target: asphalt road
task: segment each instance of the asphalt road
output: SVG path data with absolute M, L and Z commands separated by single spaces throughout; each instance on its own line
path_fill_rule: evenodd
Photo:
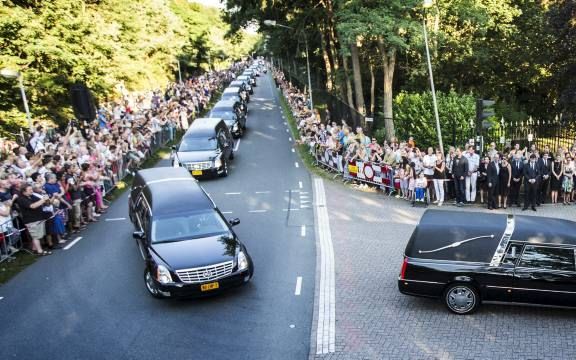
M 127 194 L 118 199 L 100 221 L 81 233 L 82 239 L 70 248 L 41 259 L 0 289 L 0 359 L 155 359 L 162 358 L 185 359 L 304 359 L 308 357 L 314 298 L 315 262 L 314 222 L 310 176 L 298 159 L 292 147 L 270 77 L 260 77 L 249 107 L 248 132 L 238 145 L 238 151 L 228 178 L 209 180 L 201 183 L 227 217 L 240 217 L 242 223 L 234 229 L 248 249 L 255 263 L 255 276 L 248 285 L 218 296 L 197 300 L 156 300 L 147 294 L 143 281 L 144 265 L 131 234 L 134 229 L 127 218 Z M 300 294 L 296 295 L 298 277 L 302 277 Z

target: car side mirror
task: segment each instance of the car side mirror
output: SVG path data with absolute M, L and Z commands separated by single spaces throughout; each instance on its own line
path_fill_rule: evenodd
M 134 231 L 133 234 L 133 238 L 143 240 L 145 239 L 145 233 L 142 231 Z
M 235 226 L 239 224 L 240 224 L 240 219 L 238 218 L 232 218 L 234 219 L 229 219 L 228 221 L 231 226 Z

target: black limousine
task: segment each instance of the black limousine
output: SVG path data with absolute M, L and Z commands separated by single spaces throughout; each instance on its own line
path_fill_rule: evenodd
M 215 293 L 233 287 L 248 283 L 253 276 L 254 266 L 246 247 L 239 240 L 232 227 L 240 223 L 239 219 L 226 220 L 218 208 L 188 171 L 182 168 L 163 167 L 141 170 L 136 173 L 129 197 L 129 216 L 136 229 L 134 235 L 141 255 L 145 262 L 144 283 L 151 296 L 158 298 L 181 297 L 198 297 Z
M 576 222 L 565 220 L 540 217 L 431 210 L 427 210 L 414 231 L 407 245 L 398 282 L 400 293 L 442 299 L 448 309 L 457 314 L 469 314 L 476 310 L 482 302 L 501 302 L 576 307 Z

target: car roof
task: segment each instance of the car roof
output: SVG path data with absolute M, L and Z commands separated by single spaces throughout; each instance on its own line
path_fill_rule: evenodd
M 142 184 L 144 193 L 152 211 L 153 216 L 187 212 L 205 209 L 213 209 L 215 206 L 212 201 L 205 193 L 197 182 L 185 168 L 162 167 L 139 170 L 137 176 Z
M 406 248 L 405 255 L 412 258 L 490 263 L 495 255 L 497 249 L 503 240 L 507 229 L 513 229 L 508 240 L 535 244 L 576 245 L 576 222 L 565 220 L 541 217 L 519 216 L 503 214 L 491 214 L 474 212 L 458 211 L 426 210 L 412 235 Z
M 233 109 L 237 102 L 235 100 L 231 99 L 224 99 L 226 100 L 221 100 L 216 103 L 213 107 L 211 111 L 213 111 L 220 108 Z
M 239 93 L 237 92 L 241 89 L 238 87 L 228 87 L 222 92 L 225 93 Z
M 215 132 L 215 128 L 217 127 L 218 123 L 223 120 L 219 118 L 199 118 L 195 119 L 189 127 L 184 136 L 187 137 L 206 135 L 212 136 Z

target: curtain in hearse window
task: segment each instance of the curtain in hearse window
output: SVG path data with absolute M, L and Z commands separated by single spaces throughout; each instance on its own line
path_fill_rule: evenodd
M 518 266 L 521 267 L 556 270 L 567 271 L 576 271 L 575 258 L 575 253 L 574 249 L 545 247 L 538 246 L 526 245 L 522 258 Z

